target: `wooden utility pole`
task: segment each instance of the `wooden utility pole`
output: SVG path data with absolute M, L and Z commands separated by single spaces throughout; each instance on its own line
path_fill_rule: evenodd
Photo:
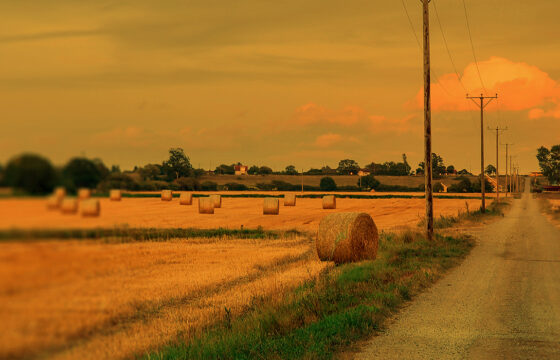
M 497 125 L 495 129 L 491 128 L 487 128 L 492 131 L 496 131 L 496 202 L 499 203 L 499 198 L 500 192 L 499 185 L 500 187 L 499 172 L 499 137 L 500 131 L 506 131 L 508 127 L 504 128 L 501 128 Z
M 495 99 L 497 99 L 498 95 L 491 97 L 487 97 L 482 94 L 478 97 L 470 97 L 467 93 L 467 99 L 471 99 L 476 105 L 480 107 L 481 121 L 481 172 L 480 176 L 481 180 L 481 193 L 482 197 L 481 212 L 484 213 L 486 208 L 485 203 L 485 190 L 484 157 L 484 108 L 491 102 Z M 481 102 L 479 103 L 473 99 L 477 99 Z M 485 102 L 486 98 L 489 100 Z
M 304 171 L 302 167 L 301 173 L 302 177 L 301 175 L 301 191 L 303 195 L 304 192 L 304 180 L 303 175 L 304 177 Z
M 424 136 L 425 158 L 424 166 L 425 184 L 426 228 L 426 235 L 428 240 L 433 240 L 433 199 L 432 176 L 432 162 L 431 139 L 431 84 L 430 61 L 429 21 L 429 4 L 430 0 L 422 0 L 423 6 L 423 57 L 424 79 Z
M 513 143 L 507 143 L 505 144 L 501 144 L 506 146 L 506 155 L 505 159 L 506 169 L 505 177 L 506 189 L 505 193 L 507 198 L 509 192 L 510 192 L 511 183 L 511 179 L 509 172 L 511 173 L 511 168 L 509 168 L 508 167 L 509 151 L 509 146 L 514 145 Z M 509 171 L 508 173 L 508 169 L 509 169 Z

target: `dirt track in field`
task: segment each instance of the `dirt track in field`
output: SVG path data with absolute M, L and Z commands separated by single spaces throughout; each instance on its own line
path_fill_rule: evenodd
M 322 199 L 297 198 L 297 207 L 284 207 L 282 198 L 280 202 L 280 215 L 262 215 L 263 198 L 222 198 L 222 208 L 215 209 L 215 215 L 198 214 L 198 201 L 195 197 L 191 206 L 179 205 L 179 200 L 175 198 L 170 202 L 165 202 L 157 198 L 123 198 L 121 202 L 112 202 L 107 199 L 101 199 L 101 215 L 97 218 L 84 218 L 79 215 L 64 215 L 57 211 L 47 211 L 45 199 L 10 199 L 0 200 L 0 229 L 17 228 L 84 228 L 125 226 L 136 227 L 177 228 L 195 227 L 200 228 L 215 228 L 219 227 L 234 228 L 256 228 L 260 226 L 266 229 L 296 229 L 315 232 L 322 217 L 331 212 L 359 211 L 369 213 L 382 231 L 405 226 L 415 226 L 424 215 L 424 199 L 337 199 L 337 210 L 322 210 Z M 476 210 L 480 205 L 480 199 L 434 199 L 435 215 L 457 215 L 458 211 L 465 211 L 467 203 L 470 210 Z
M 541 213 L 536 200 L 526 192 L 521 200 L 515 200 L 511 210 L 504 219 L 486 227 L 476 234 L 478 245 L 464 263 L 426 292 L 420 295 L 410 306 L 400 313 L 384 334 L 374 338 L 355 359 L 560 359 L 560 230 L 553 226 Z

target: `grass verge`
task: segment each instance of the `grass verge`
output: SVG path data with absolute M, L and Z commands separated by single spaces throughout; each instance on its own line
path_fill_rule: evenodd
M 473 211 L 469 209 L 468 203 L 465 203 L 465 211 L 459 211 L 457 216 L 449 215 L 442 215 L 438 218 L 434 219 L 434 229 L 444 229 L 452 227 L 464 222 L 479 222 L 485 217 L 504 217 L 504 212 L 511 204 L 511 200 L 501 200 L 498 204 L 495 200 L 486 208 L 486 212 L 483 214 L 480 208 Z M 418 223 L 419 228 L 425 226 L 425 218 Z
M 450 237 L 437 235 L 434 241 L 426 241 L 420 234 L 412 233 L 396 234 L 381 233 L 378 260 L 340 266 L 324 273 L 278 299 L 270 299 L 247 309 L 245 313 L 233 320 L 226 308 L 222 319 L 193 339 L 179 339 L 156 351 L 142 355 L 143 359 L 313 359 L 329 359 L 352 342 L 370 336 L 382 328 L 385 321 L 405 302 L 438 279 L 446 270 L 455 265 L 469 252 L 475 242 L 469 237 Z

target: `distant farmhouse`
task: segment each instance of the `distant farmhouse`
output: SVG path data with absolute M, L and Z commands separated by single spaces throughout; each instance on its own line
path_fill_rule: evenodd
M 234 167 L 235 175 L 247 175 L 248 167 L 249 166 L 241 165 L 235 165 Z

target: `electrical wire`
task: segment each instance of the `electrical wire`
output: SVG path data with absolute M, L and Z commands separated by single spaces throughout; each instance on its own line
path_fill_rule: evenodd
M 482 78 L 479 67 L 473 42 L 471 30 L 467 12 L 466 4 L 465 0 L 463 0 L 463 4 L 465 17 L 471 46 L 471 48 L 477 71 L 480 82 L 485 93 L 487 93 L 487 91 Z

